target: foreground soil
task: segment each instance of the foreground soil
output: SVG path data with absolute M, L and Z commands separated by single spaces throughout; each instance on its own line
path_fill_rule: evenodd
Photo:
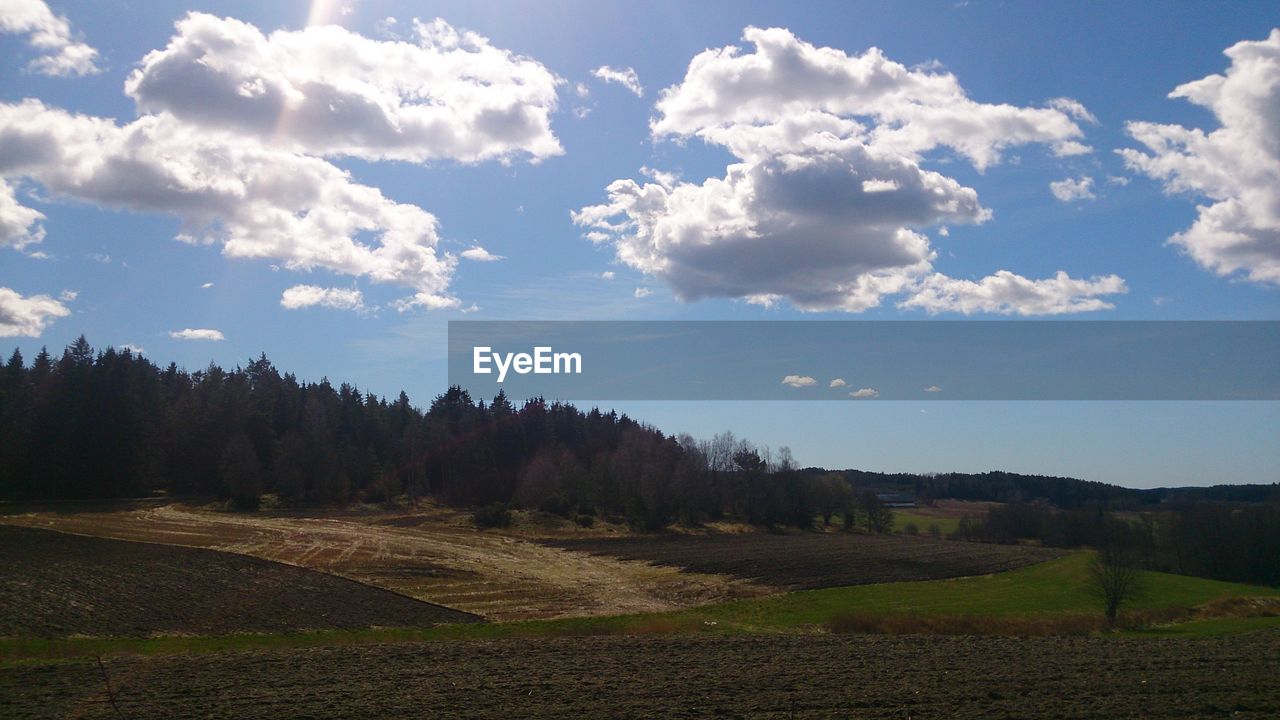
M 471 526 L 469 514 L 431 508 L 382 512 L 319 511 L 315 514 L 261 513 L 239 514 L 172 503 L 93 509 L 11 511 L 0 516 L 1 524 L 45 528 L 92 536 L 215 549 L 317 570 L 499 621 L 666 611 L 780 591 L 730 577 L 682 572 L 676 569 L 553 548 L 509 532 L 481 531 Z
M 93 663 L 0 668 L 0 715 L 9 718 L 80 717 L 92 718 L 389 717 L 458 718 L 1014 718 L 1194 718 L 1203 717 L 1270 718 L 1280 716 L 1280 630 L 1209 640 L 1078 638 L 953 638 L 845 636 L 616 637 L 456 642 L 300 649 L 170 657 L 110 659 L 104 664 L 120 714 L 109 704 L 102 671 Z
M 690 536 L 680 535 L 577 539 L 550 542 L 557 547 L 630 560 L 641 560 L 700 573 L 724 574 L 767 585 L 796 590 L 863 584 L 940 579 L 1000 572 L 1062 556 L 1061 552 L 1040 548 L 956 542 L 917 537 L 859 535 L 839 533 L 754 533 Z
M 477 621 L 477 617 L 318 572 L 244 556 L 204 550 L 112 540 L 0 525 L 0 636 L 47 637 L 125 635 L 216 634 L 391 626 L 416 626 Z

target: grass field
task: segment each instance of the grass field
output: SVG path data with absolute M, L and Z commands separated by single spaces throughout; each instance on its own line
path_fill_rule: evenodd
M 1085 588 L 1088 554 L 1078 553 L 1060 559 L 998 574 L 953 579 L 829 588 L 719 604 L 673 612 L 445 626 L 416 629 L 391 628 L 349 631 L 197 637 L 30 639 L 0 638 L 0 664 L 23 664 L 29 660 L 71 658 L 113 653 L 158 654 L 447 640 L 495 640 L 513 638 L 618 635 L 711 634 L 824 634 L 829 623 L 850 613 L 895 614 L 914 613 L 926 616 L 982 616 L 993 618 L 1100 616 L 1100 610 Z M 1132 606 L 1136 609 L 1190 609 L 1227 597 L 1280 597 L 1280 589 L 1228 583 L 1161 573 L 1145 573 L 1146 594 Z M 1143 636 L 1206 637 L 1234 634 L 1280 626 L 1280 617 L 1234 618 L 1209 618 L 1139 632 Z
M 920 535 L 928 535 L 930 525 L 937 525 L 942 535 L 946 537 L 957 530 L 959 523 L 959 517 L 945 517 L 925 515 L 909 510 L 893 510 L 894 520 L 893 530 L 903 532 L 908 524 L 914 524 L 918 529 Z
M 1099 613 L 1099 606 L 1087 591 L 1087 554 L 1078 552 L 1067 557 L 998 574 L 934 581 L 853 586 L 815 590 L 699 608 L 676 614 L 750 630 L 780 630 L 805 626 L 819 627 L 844 614 L 855 612 L 888 613 L 913 613 L 925 615 L 994 615 L 1017 616 Z M 1146 587 L 1143 596 L 1132 604 L 1133 609 L 1190 608 L 1218 599 L 1235 596 L 1280 596 L 1280 590 L 1163 573 L 1145 572 L 1144 577 Z

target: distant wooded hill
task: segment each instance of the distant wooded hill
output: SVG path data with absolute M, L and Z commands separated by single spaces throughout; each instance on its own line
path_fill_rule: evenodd
M 1007 472 L 915 474 L 907 473 L 882 473 L 848 469 L 837 471 L 855 485 L 879 488 L 892 492 L 913 493 L 919 498 L 1004 502 L 1029 502 L 1042 499 L 1064 509 L 1099 508 L 1114 510 L 1139 510 L 1162 504 L 1197 502 L 1256 503 L 1280 500 L 1280 483 L 1262 484 L 1221 484 L 1208 487 L 1186 487 L 1135 489 L 1099 482 L 1065 477 L 1030 475 Z M 810 467 L 803 470 L 812 475 L 828 474 L 833 470 Z

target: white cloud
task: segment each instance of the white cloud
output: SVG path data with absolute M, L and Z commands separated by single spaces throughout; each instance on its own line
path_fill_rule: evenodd
M 1110 309 L 1115 307 L 1100 296 L 1126 293 L 1127 289 L 1124 280 L 1114 275 L 1075 280 L 1060 270 L 1052 279 L 1032 280 L 1003 270 L 977 281 L 961 280 L 937 274 L 925 279 L 910 297 L 900 303 L 898 307 L 923 309 L 931 314 L 942 312 L 1014 314 L 1023 315 L 1053 315 Z
M 615 277 L 615 273 L 612 271 L 605 271 L 601 273 L 601 278 L 605 280 L 613 280 Z
M 47 326 L 56 319 L 70 315 L 71 311 L 62 302 L 47 295 L 24 296 L 7 287 L 0 287 L 0 337 L 39 337 Z
M 838 388 L 847 386 L 848 383 L 842 378 L 836 378 L 831 380 L 829 384 L 829 388 Z
M 970 99 L 952 73 L 912 70 L 889 59 L 876 47 L 854 57 L 834 48 L 819 48 L 798 39 L 787 29 L 748 27 L 742 37 L 756 48 L 746 55 L 735 47 L 704 51 L 693 59 L 682 83 L 663 91 L 657 105 L 660 115 L 650 123 L 656 137 L 702 135 L 715 128 L 776 123 L 785 118 L 816 111 L 831 117 L 871 119 L 875 124 L 867 138 L 878 147 L 911 155 L 944 145 L 968 157 L 980 170 L 998 162 L 1002 148 L 1033 142 L 1052 144 L 1056 151 L 1072 154 L 1081 150 L 1072 144 L 1084 135 L 1068 113 L 1056 108 L 1022 108 L 1004 104 L 983 104 Z
M 1133 121 L 1125 124 L 1129 135 L 1146 147 L 1146 151 L 1127 149 L 1118 150 L 1129 168 L 1163 181 L 1167 193 L 1183 193 L 1209 201 L 1198 206 L 1199 215 L 1191 227 L 1169 238 L 1169 243 L 1179 247 L 1203 267 L 1222 276 L 1241 275 L 1253 282 L 1280 285 L 1280 28 L 1273 29 L 1266 40 L 1240 42 L 1224 51 L 1232 63 L 1224 74 L 1216 74 L 1178 86 L 1169 97 L 1183 99 L 1212 111 L 1220 126 L 1211 132 L 1175 125 Z
M 327 288 L 305 284 L 291 287 L 283 291 L 280 303 L 285 309 L 299 309 L 318 305 L 326 308 L 347 310 L 362 311 L 366 310 L 361 291 L 357 289 Z
M 120 351 L 128 351 L 135 355 L 141 355 L 145 354 L 145 350 L 143 347 L 130 343 L 124 343 L 119 346 Z
M 215 284 L 212 282 L 207 282 L 200 285 L 201 289 L 208 289 L 214 287 Z
M 40 55 L 29 63 L 28 69 L 41 74 L 53 76 L 81 76 L 100 72 L 95 62 L 98 54 L 95 49 L 75 38 L 68 20 L 62 16 L 55 15 L 43 0 L 0 0 L 0 33 L 28 35 L 28 43 Z
M 592 71 L 593 76 L 607 83 L 615 83 L 621 85 L 638 97 L 642 97 L 644 92 L 635 70 L 631 67 L 616 69 L 606 65 L 597 68 Z
M 801 388 L 813 386 L 817 382 L 815 378 L 809 376 L 793 375 L 786 375 L 782 380 L 780 384 L 787 385 L 794 388 Z
M 30 245 L 42 243 L 46 232 L 40 223 L 45 219 L 45 214 L 22 205 L 17 201 L 13 186 L 0 179 L 0 247 L 7 246 L 22 252 Z
M 930 393 L 937 393 L 942 391 L 942 388 L 936 385 L 932 385 L 923 389 L 923 392 Z
M 633 294 L 635 298 L 645 298 L 652 295 L 652 290 L 646 287 L 636 287 Z
M 1096 198 L 1093 192 L 1093 178 L 1088 176 L 1075 179 L 1071 178 L 1050 182 L 1049 187 L 1054 197 L 1062 202 L 1070 202 Z
M 67 290 L 63 290 L 59 295 L 59 300 L 66 302 L 71 302 L 77 299 L 78 295 L 78 291 Z
M 982 170 L 998 162 L 1003 149 L 1019 144 L 1044 142 L 1060 155 L 1083 151 L 1081 130 L 1072 118 L 1082 109 L 1057 100 L 1059 108 L 1030 108 L 978 103 L 968 98 L 952 74 L 906 69 L 874 48 L 859 56 L 802 42 L 786 30 L 748 28 L 744 37 L 756 47 L 746 55 L 735 47 L 705 51 L 694 58 L 682 83 L 662 91 L 650 129 L 656 138 L 697 139 L 726 148 L 739 160 L 727 166 L 724 175 L 695 184 L 645 171 L 657 182 L 617 179 L 607 187 L 607 202 L 572 212 L 572 218 L 595 244 L 612 243 L 618 261 L 667 282 L 682 302 L 722 296 L 769 306 L 783 298 L 801 310 L 858 312 L 879 305 L 883 296 L 911 292 L 932 272 L 936 254 L 920 229 L 936 225 L 986 222 L 992 214 L 979 203 L 976 191 L 921 165 L 925 152 L 948 147 Z
M 1123 187 L 1129 185 L 1131 181 L 1130 177 L 1111 175 L 1107 175 L 1107 180 L 1108 184 L 1119 186 Z
M 561 80 L 536 61 L 493 46 L 481 35 L 455 29 L 442 20 L 413 21 L 416 43 L 372 40 L 332 24 L 265 34 L 249 23 L 193 12 L 179 22 L 167 48 L 148 53 L 124 85 L 142 112 L 169 112 L 188 123 L 207 128 L 227 129 L 269 140 L 273 146 L 311 154 L 424 162 L 443 158 L 465 162 L 526 156 L 534 162 L 564 152 L 549 125 Z
M 197 329 L 187 328 L 180 331 L 171 331 L 169 334 L 170 338 L 187 341 L 221 341 L 225 339 L 223 333 L 215 329 Z
M 85 256 L 89 259 L 101 264 L 107 265 L 112 263 L 112 258 L 110 255 L 102 253 L 92 253 Z
M 875 398 L 879 396 L 879 391 L 873 388 L 862 388 L 849 393 L 849 397 L 856 399 L 864 399 Z
M 1071 98 L 1061 97 L 1053 99 L 1048 102 L 1048 106 L 1058 110 L 1074 118 L 1088 123 L 1094 125 L 1098 124 L 1097 118 L 1080 102 Z
M 505 259 L 505 256 L 497 255 L 491 253 L 482 247 L 478 246 L 474 246 L 460 253 L 462 258 L 474 261 L 485 262 L 491 262 Z
M 252 138 L 237 137 L 186 125 L 170 115 L 145 116 L 123 127 L 108 119 L 70 114 L 32 99 L 15 104 L 0 104 L 0 177 L 27 177 L 44 185 L 53 195 L 78 199 L 109 207 L 178 215 L 182 222 L 179 240 L 204 244 L 218 243 L 228 257 L 271 259 L 293 271 L 327 270 L 410 288 L 414 294 L 401 302 L 406 306 L 450 307 L 458 303 L 446 291 L 457 261 L 451 254 L 437 255 L 437 218 L 420 208 L 389 200 L 378 189 L 354 183 L 348 173 L 324 160 L 277 149 Z

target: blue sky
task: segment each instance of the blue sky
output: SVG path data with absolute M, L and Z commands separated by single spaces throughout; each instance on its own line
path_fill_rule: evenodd
M 14 200 L 0 201 L 0 336 L 28 356 L 85 334 L 95 346 L 133 344 L 158 363 L 235 365 L 260 352 L 304 378 L 346 379 L 381 395 L 405 389 L 422 404 L 445 384 L 445 332 L 448 319 L 1280 319 L 1280 109 L 1280 8 L 1271 3 L 1236 3 L 1229 12 L 1205 3 L 430 3 L 73 3 L 0 1 L 0 173 Z M 707 435 L 726 428 L 772 446 L 790 445 L 803 463 L 887 470 L 1002 469 L 1067 474 L 1137 486 L 1278 479 L 1280 414 L 1275 403 L 774 403 L 621 403 L 665 430 Z M 424 95 L 444 114 L 415 135 Z M 278 92 L 290 113 L 260 117 Z M 368 67 L 344 55 L 359 46 Z M 620 81 L 631 70 L 642 94 Z

